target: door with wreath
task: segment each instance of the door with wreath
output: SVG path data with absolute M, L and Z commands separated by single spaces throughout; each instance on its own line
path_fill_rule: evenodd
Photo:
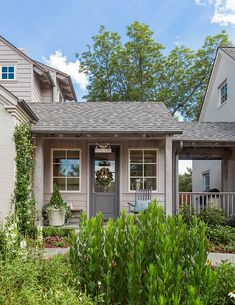
M 100 211 L 104 214 L 104 218 L 107 219 L 111 217 L 116 218 L 119 213 L 119 170 L 120 146 L 110 146 L 108 151 L 102 150 L 96 150 L 96 147 L 91 146 L 90 149 L 91 171 L 91 184 L 90 186 L 91 192 L 90 196 L 91 200 L 90 205 L 90 215 L 94 216 Z

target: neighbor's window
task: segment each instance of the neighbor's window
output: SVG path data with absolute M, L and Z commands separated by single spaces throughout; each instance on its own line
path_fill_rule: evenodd
M 227 88 L 228 90 L 227 86 L 227 82 L 223 84 L 220 88 L 220 101 L 221 105 L 227 101 L 227 96 L 228 98 L 227 93 Z
M 151 150 L 145 149 L 143 150 L 130 150 L 129 163 L 129 175 L 130 190 L 144 189 L 148 189 L 157 190 L 157 178 L 158 180 L 157 173 L 157 150 Z
M 204 173 L 203 176 L 203 187 L 205 192 L 208 192 L 210 189 L 210 173 L 208 172 L 206 173 Z
M 4 80 L 14 80 L 15 78 L 15 67 L 13 66 L 1 66 L 1 79 Z
M 53 150 L 53 185 L 57 185 L 61 191 L 80 191 L 80 151 L 78 150 Z

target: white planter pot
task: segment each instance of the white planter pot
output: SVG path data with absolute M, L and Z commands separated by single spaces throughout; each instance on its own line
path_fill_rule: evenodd
M 52 213 L 48 216 L 49 221 L 49 225 L 54 226 L 62 226 L 65 222 L 65 211 L 61 211 L 60 209 L 54 209 L 50 212 Z

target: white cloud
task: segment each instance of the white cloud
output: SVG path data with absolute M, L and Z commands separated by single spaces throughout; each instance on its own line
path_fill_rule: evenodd
M 235 0 L 194 0 L 195 3 L 200 6 L 205 6 L 207 5 L 212 6 L 213 10 L 213 16 L 211 17 L 211 21 L 212 23 L 216 23 L 222 25 L 235 24 Z
M 80 64 L 79 60 L 77 60 L 73 62 L 68 61 L 67 56 L 63 56 L 61 49 L 54 52 L 56 53 L 50 55 L 49 58 L 43 58 L 46 64 L 61 71 L 70 75 L 74 82 L 78 84 L 78 85 L 82 91 L 86 91 L 86 87 L 88 83 L 88 81 L 84 73 L 79 73 Z

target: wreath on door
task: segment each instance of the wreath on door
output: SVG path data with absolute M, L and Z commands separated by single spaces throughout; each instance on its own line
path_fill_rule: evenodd
M 110 184 L 113 180 L 113 176 L 112 172 L 110 172 L 109 168 L 104 167 L 100 169 L 96 172 L 96 180 L 99 184 L 101 186 L 106 187 L 110 185 Z

